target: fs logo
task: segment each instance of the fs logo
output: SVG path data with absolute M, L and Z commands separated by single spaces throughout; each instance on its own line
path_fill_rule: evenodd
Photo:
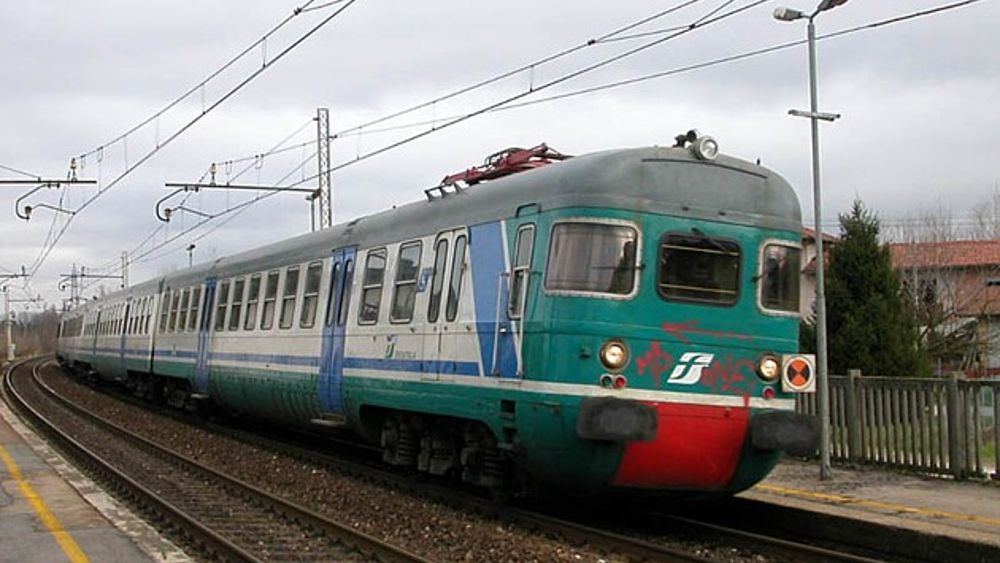
M 700 381 L 704 368 L 710 365 L 714 358 L 713 354 L 697 352 L 689 352 L 682 355 L 679 362 L 672 371 L 669 377 L 668 383 L 683 385 L 693 385 Z

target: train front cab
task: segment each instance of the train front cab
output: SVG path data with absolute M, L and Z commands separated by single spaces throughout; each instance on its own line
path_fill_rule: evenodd
M 791 385 L 780 377 L 798 348 L 800 247 L 798 232 L 685 217 L 656 215 L 615 210 L 576 208 L 550 212 L 509 226 L 512 262 L 511 311 L 518 315 L 518 294 L 526 296 L 523 359 L 526 379 L 544 379 L 562 389 L 575 389 L 576 398 L 544 394 L 528 408 L 518 406 L 519 437 L 528 446 L 530 470 L 552 482 L 575 478 L 574 487 L 675 491 L 739 492 L 767 475 L 783 451 L 804 451 L 815 447 L 815 422 L 795 413 L 793 388 L 808 389 L 801 379 Z M 519 253 L 542 276 L 518 278 Z M 525 232 L 536 233 L 530 258 L 524 257 Z

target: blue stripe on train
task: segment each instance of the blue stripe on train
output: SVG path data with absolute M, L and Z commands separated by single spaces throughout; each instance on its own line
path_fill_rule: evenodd
M 501 274 L 506 271 L 506 262 L 503 249 L 502 226 L 499 221 L 470 226 L 470 247 L 472 262 L 473 285 L 477 331 L 482 362 L 486 375 L 499 375 L 503 377 L 516 377 L 517 369 L 517 362 L 510 322 L 506 319 L 507 303 L 507 292 L 502 285 Z M 494 353 L 494 339 L 497 329 L 497 292 L 501 292 L 499 308 L 501 317 L 496 366 L 493 365 Z

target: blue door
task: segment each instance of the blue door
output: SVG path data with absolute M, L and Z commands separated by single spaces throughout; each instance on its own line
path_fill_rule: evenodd
M 208 390 L 208 360 L 211 337 L 212 324 L 211 322 L 217 278 L 209 277 L 206 282 L 201 309 L 201 319 L 199 325 L 195 371 L 195 392 L 207 394 Z
M 345 347 L 345 329 L 350 307 L 351 288 L 355 269 L 356 247 L 333 250 L 331 265 L 331 272 L 323 328 L 318 392 L 320 408 L 324 414 L 343 414 L 342 385 Z

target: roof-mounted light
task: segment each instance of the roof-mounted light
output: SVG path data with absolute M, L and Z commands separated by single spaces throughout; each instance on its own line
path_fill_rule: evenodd
M 702 136 L 697 138 L 693 145 L 694 152 L 697 157 L 703 160 L 713 160 L 717 157 L 719 150 L 718 144 L 715 139 L 709 136 Z
M 718 155 L 719 149 L 717 141 L 710 136 L 700 134 L 695 128 L 685 133 L 675 137 L 676 144 L 674 146 L 677 148 L 683 148 L 690 143 L 692 150 L 697 158 L 710 161 L 715 159 Z

